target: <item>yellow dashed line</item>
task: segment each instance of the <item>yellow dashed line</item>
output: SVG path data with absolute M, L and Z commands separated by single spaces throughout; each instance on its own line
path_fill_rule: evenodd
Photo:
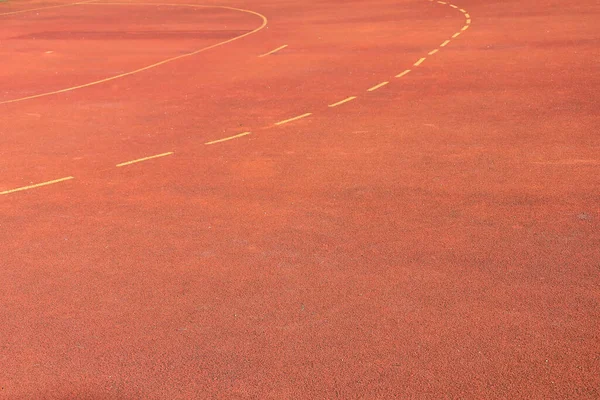
M 173 152 L 167 152 L 160 154 L 146 157 L 134 160 L 121 163 L 116 165 L 116 167 L 120 167 L 129 165 L 145 161 L 152 159 L 168 156 L 174 154 Z
M 0 104 L 8 103 L 61 93 L 102 83 L 115 79 L 138 73 L 178 59 L 190 56 L 249 35 L 258 31 L 265 27 L 267 22 L 266 17 L 252 11 L 222 6 L 213 6 L 225 9 L 234 10 L 250 13 L 258 16 L 263 19 L 263 24 L 252 31 L 242 35 L 193 52 L 174 57 L 130 72 L 74 87 L 64 89 L 53 92 L 44 93 L 24 98 L 5 101 Z M 74 177 L 70 176 L 64 178 L 0 192 L 0 195 L 26 190 L 74 179 Z M 168 152 L 121 163 L 115 166 L 119 167 L 174 154 L 173 152 Z M 98 5 L 154 5 L 158 6 L 163 5 L 177 5 L 193 7 L 212 7 L 208 6 L 191 5 L 148 3 L 95 3 Z M 252 132 L 244 132 L 240 134 L 204 143 L 210 145 L 219 143 L 250 135 Z M 452 35 L 452 38 L 456 38 L 464 31 L 468 29 L 471 22 L 470 15 L 463 9 L 458 9 L 465 15 L 466 21 L 466 25 L 462 27 L 460 31 Z M 274 123 L 275 126 L 283 125 L 312 115 L 312 113 L 307 113 Z M 357 99 L 357 96 L 351 96 L 337 102 L 327 106 L 329 107 L 335 107 Z M 5 13 L 0 15 L 5 15 L 30 11 L 41 10 L 47 8 L 54 8 L 68 6 L 66 5 L 55 6 Z M 384 81 L 366 90 L 372 92 L 390 83 L 389 81 Z M 264 57 L 277 52 L 289 46 L 283 45 L 267 53 L 259 55 L 258 57 Z M 411 69 L 407 69 L 394 77 L 401 78 L 411 72 Z M 445 1 L 436 1 L 440 4 L 447 5 L 457 10 L 458 6 L 449 3 Z M 426 60 L 426 57 L 422 57 L 412 65 L 419 66 Z M 88 4 L 95 0 L 73 3 L 69 5 Z M 433 49 L 427 55 L 435 55 L 440 49 Z M 446 40 L 438 47 L 444 47 L 450 43 L 450 40 Z
M 208 142 L 205 143 L 205 145 L 210 145 L 227 141 L 241 137 L 246 136 L 251 134 L 251 132 L 246 132 L 239 134 L 229 137 Z
M 354 96 L 351 96 L 345 99 L 332 104 L 328 105 L 328 107 L 335 107 L 346 103 L 356 99 L 358 97 Z
M 280 125 L 281 125 L 294 121 L 310 116 L 313 113 L 306 113 L 304 114 L 278 122 L 273 125 L 279 126 Z
M 388 82 L 390 81 L 387 81 L 380 83 L 368 89 L 366 90 L 370 92 L 371 92 L 376 90 L 390 83 Z
M 58 183 L 61 182 L 73 179 L 75 178 L 71 176 L 68 177 L 62 178 L 37 184 L 32 185 L 18 188 L 4 191 L 0 193 L 0 195 L 4 195 L 16 192 L 40 187 Z
M 271 51 L 264 54 L 257 56 L 260 57 L 264 57 L 275 53 L 287 47 L 288 47 L 287 43 L 286 45 L 281 46 Z

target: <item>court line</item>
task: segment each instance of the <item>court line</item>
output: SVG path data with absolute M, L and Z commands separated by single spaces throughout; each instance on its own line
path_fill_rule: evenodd
M 174 154 L 173 152 L 165 152 L 167 153 L 163 153 L 138 159 L 125 162 L 116 165 L 116 167 L 121 167 L 145 161 L 152 159 L 168 156 Z
M 283 45 L 271 51 L 264 54 L 257 56 L 260 58 L 273 54 L 289 46 L 286 44 L 287 45 Z
M 358 97 L 355 96 L 351 96 L 345 99 L 332 104 L 328 105 L 328 107 L 332 108 L 346 103 L 354 100 Z
M 277 126 L 281 125 L 298 120 L 309 116 L 313 114 L 311 113 L 307 113 L 294 117 L 281 121 L 275 123 L 274 125 L 278 125 Z
M 68 177 L 66 177 L 54 180 L 36 184 L 8 190 L 0 192 L 0 195 L 4 195 L 12 193 L 31 189 L 49 185 L 69 180 L 74 179 L 73 175 Z
M 22 13 L 37 11 L 50 9 L 67 7 L 72 6 L 85 4 L 97 1 L 99 0 L 90 0 L 88 1 L 87 1 L 72 3 L 58 5 L 52 6 L 42 7 L 30 9 L 14 11 L 10 12 L 0 13 L 0 16 L 11 15 Z
M 252 134 L 250 133 L 252 132 L 246 132 L 239 134 L 221 139 L 216 140 L 204 143 L 206 144 L 204 145 L 210 145 L 222 142 L 227 141 L 241 137 Z
M 390 83 L 388 82 L 390 81 L 384 81 L 366 90 L 370 92 L 371 92 L 376 90 Z
M 439 51 L 439 49 L 435 49 L 431 50 L 428 54 L 429 55 L 433 55 Z
M 134 4 L 126 3 L 102 3 L 94 5 L 149 5 L 178 6 L 203 7 L 207 8 L 211 7 L 229 9 L 246 12 L 260 16 L 263 20 L 263 25 L 250 32 L 217 44 L 186 54 L 159 62 L 150 66 L 115 77 L 108 78 L 104 81 L 115 79 L 119 77 L 130 75 L 156 66 L 201 52 L 244 37 L 263 29 L 267 22 L 267 18 L 260 14 L 252 11 L 223 6 L 208 6 L 177 4 L 163 4 L 141 3 Z M 6 194 L 38 187 L 73 179 L 73 176 L 24 187 L 0 192 L 0 194 Z M 119 167 L 173 154 L 173 152 L 169 152 L 121 163 L 116 166 Z M 245 132 L 240 134 L 225 138 L 205 143 L 206 145 L 219 143 L 251 134 L 251 132 Z M 278 122 L 274 124 L 278 126 L 310 116 L 313 113 L 307 113 Z M 458 32 L 451 36 L 455 38 L 468 28 L 471 21 L 465 10 L 461 9 L 459 10 L 465 14 L 468 23 Z M 333 107 L 349 102 L 357 98 L 355 95 L 328 106 Z M 385 81 L 367 90 L 372 91 L 388 84 L 390 81 Z M 398 78 L 403 77 L 412 71 L 408 69 L 395 76 Z M 427 59 L 423 57 L 413 64 L 417 66 Z M 284 45 L 264 55 L 265 56 L 288 46 Z M 451 41 L 446 39 L 439 47 L 444 47 Z M 429 54 L 431 55 L 436 53 L 439 49 L 434 49 Z M 91 2 L 81 3 L 74 3 L 71 5 L 84 4 L 91 4 Z M 437 2 L 441 4 L 449 4 L 441 1 Z M 451 8 L 458 8 L 450 3 Z M 83 86 L 91 86 L 91 83 Z M 55 8 L 56 6 L 47 8 Z M 24 9 L 22 12 L 28 11 Z
M 0 105 L 18 102 L 58 94 L 72 91 L 108 82 L 114 80 L 133 75 L 178 60 L 189 57 L 214 48 L 224 45 L 251 35 L 261 30 L 267 25 L 268 21 L 266 17 L 259 13 L 249 10 L 225 6 L 211 6 L 187 4 L 151 3 L 79 3 L 87 5 L 114 5 L 137 6 L 177 6 L 197 8 L 217 8 L 243 12 L 255 15 L 262 19 L 262 24 L 257 28 L 249 32 L 221 42 L 184 54 L 166 59 L 138 69 L 84 84 L 58 90 L 5 101 L 0 101 Z
M 400 78 L 406 75 L 412 71 L 409 69 L 406 70 L 399 74 L 394 77 L 399 78 Z

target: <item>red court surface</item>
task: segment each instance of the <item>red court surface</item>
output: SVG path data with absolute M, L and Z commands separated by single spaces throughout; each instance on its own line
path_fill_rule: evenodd
M 408 0 L 207 0 L 201 3 L 175 1 L 59 3 L 53 0 L 0 2 L 0 342 L 0 399 L 600 399 L 600 84 L 600 6 L 596 0 L 446 1 Z

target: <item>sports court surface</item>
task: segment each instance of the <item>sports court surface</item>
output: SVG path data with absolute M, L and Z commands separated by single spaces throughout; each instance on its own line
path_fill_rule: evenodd
M 0 399 L 410 399 L 468 398 L 479 399 L 600 399 L 600 4 L 596 1 L 523 0 L 515 1 L 341 0 L 99 1 L 7 0 L 0 7 Z

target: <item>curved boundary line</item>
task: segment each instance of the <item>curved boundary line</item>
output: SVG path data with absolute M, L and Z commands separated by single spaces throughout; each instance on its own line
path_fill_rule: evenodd
M 156 6 L 180 6 L 196 8 L 218 8 L 248 13 L 262 18 L 262 24 L 257 28 L 249 32 L 215 44 L 196 50 L 192 52 L 173 57 L 127 72 L 121 74 L 79 85 L 58 90 L 10 100 L 0 101 L 0 105 L 13 103 L 53 95 L 67 92 L 100 84 L 132 75 L 163 65 L 177 60 L 195 55 L 200 53 L 232 42 L 253 34 L 261 30 L 267 25 L 268 21 L 266 17 L 260 13 L 249 10 L 225 6 L 213 6 L 186 4 L 145 3 L 94 3 L 89 2 L 85 3 L 74 3 L 69 5 L 81 5 L 85 4 L 98 5 L 112 5 L 141 6 L 155 5 Z M 60 6 L 54 6 L 49 8 L 55 8 Z M 66 7 L 66 4 L 59 7 Z
M 17 14 L 43 10 L 58 8 L 73 6 L 78 5 L 85 4 L 97 1 L 99 0 L 90 0 L 88 1 L 80 2 L 64 4 L 56 5 L 52 6 L 42 7 L 30 9 L 20 10 L 2 13 L 0 13 L 0 16 Z

